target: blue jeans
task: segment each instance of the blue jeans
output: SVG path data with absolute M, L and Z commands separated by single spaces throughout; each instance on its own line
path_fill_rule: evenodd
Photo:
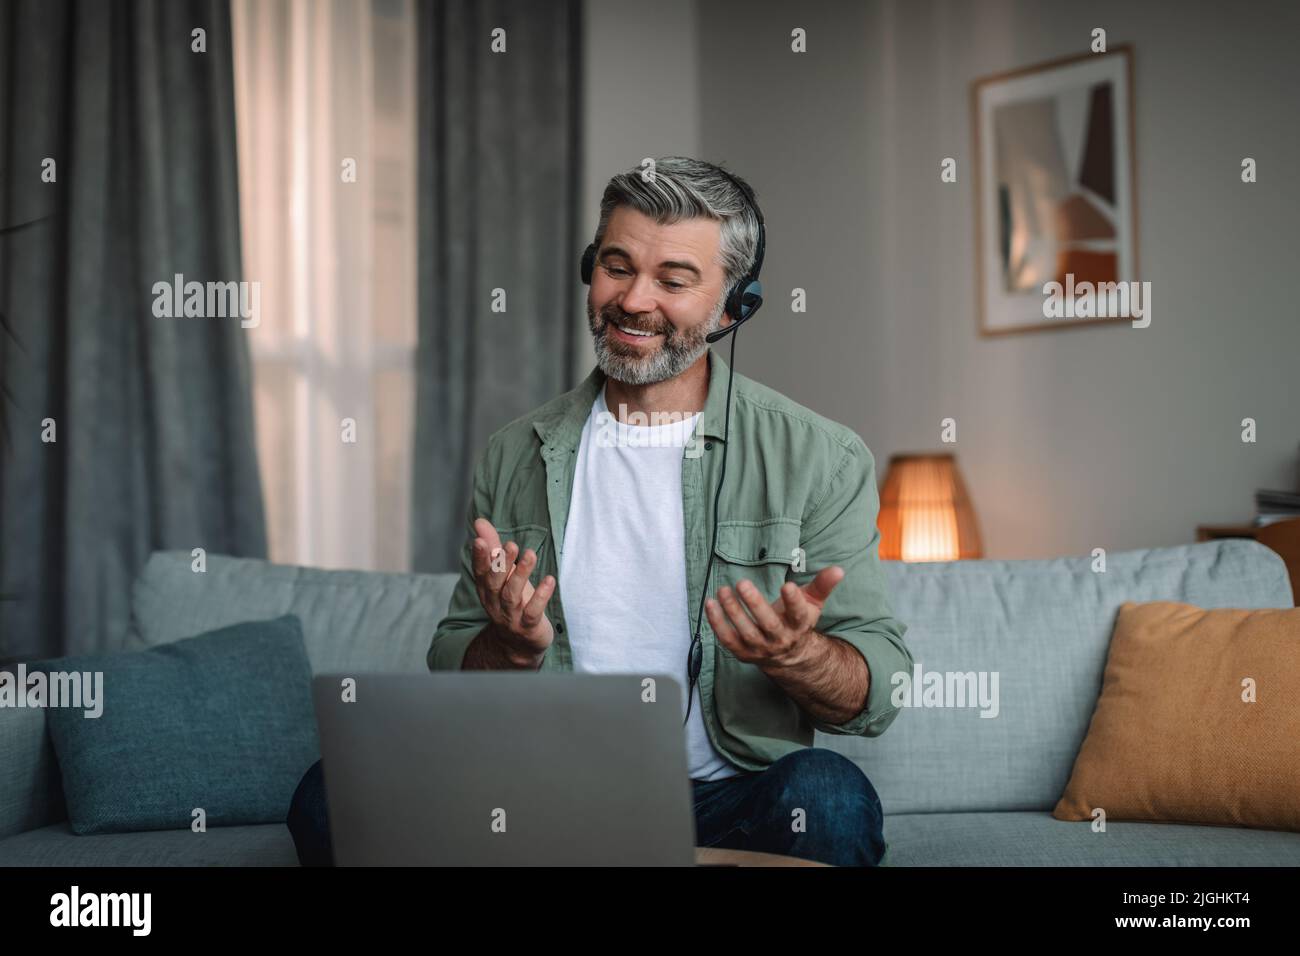
M 836 752 L 822 748 L 804 748 L 781 757 L 762 772 L 746 772 L 717 781 L 692 781 L 697 840 L 699 846 L 746 850 L 794 856 L 842 866 L 874 866 L 880 863 L 885 851 L 882 808 L 872 784 L 856 764 Z M 319 761 L 307 771 L 294 794 L 287 821 L 301 863 L 305 866 L 333 865 L 322 766 Z
M 307 771 L 294 792 L 286 823 L 294 842 L 301 866 L 333 866 L 333 860 L 322 761 L 318 760 Z
M 885 853 L 882 807 L 873 786 L 857 765 L 836 751 L 813 747 L 788 753 L 765 769 L 710 782 L 692 781 L 698 845 L 788 855 L 840 866 L 878 866 Z

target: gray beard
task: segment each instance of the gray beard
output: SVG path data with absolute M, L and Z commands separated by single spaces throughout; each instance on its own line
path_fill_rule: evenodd
M 626 316 L 615 306 L 607 307 L 601 315 L 596 314 L 588 297 L 587 312 L 598 366 L 607 377 L 628 385 L 649 385 L 675 378 L 695 363 L 708 349 L 706 336 L 719 328 L 725 305 L 725 297 L 720 297 L 713 313 L 705 324 L 683 331 L 675 329 L 668 332 L 658 350 L 641 358 L 632 351 L 633 347 L 611 340 L 607 334 L 611 321 L 622 321 Z

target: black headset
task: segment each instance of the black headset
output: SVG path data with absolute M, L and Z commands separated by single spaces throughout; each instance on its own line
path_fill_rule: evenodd
M 753 265 L 728 291 L 724 311 L 733 319 L 730 324 L 706 335 L 706 342 L 712 343 L 735 331 L 759 309 L 763 302 L 762 289 L 759 277 L 765 253 L 765 227 L 762 214 L 753 191 L 748 185 L 721 167 L 714 167 L 736 186 L 757 218 L 759 229 L 757 248 Z M 703 655 L 701 632 L 703 616 L 717 541 L 718 521 L 718 507 L 725 474 L 729 433 L 730 401 L 735 365 L 735 339 L 733 335 L 731 345 L 724 429 L 723 457 L 714 502 L 713 534 L 700 602 L 687 661 L 688 685 L 688 705 L 683 725 L 689 721 L 695 688 L 701 670 Z M 585 247 L 581 262 L 581 277 L 584 284 L 591 285 L 597 248 L 594 242 Z

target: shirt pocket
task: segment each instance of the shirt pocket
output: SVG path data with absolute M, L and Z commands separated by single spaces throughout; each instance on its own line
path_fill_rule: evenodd
M 802 570 L 804 565 L 800 550 L 801 523 L 796 519 L 777 518 L 763 521 L 721 521 L 718 526 L 709 596 L 714 598 L 723 586 L 735 589 L 740 580 L 746 579 L 752 582 L 769 603 L 776 601 L 784 581 L 791 579 L 792 572 Z M 730 652 L 719 643 L 719 650 L 730 657 Z

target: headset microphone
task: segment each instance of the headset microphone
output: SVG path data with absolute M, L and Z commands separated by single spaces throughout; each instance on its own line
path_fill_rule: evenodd
M 724 311 L 732 319 L 731 323 L 706 335 L 705 341 L 711 344 L 734 332 L 760 308 L 763 302 L 762 287 L 759 278 L 765 252 L 765 224 L 753 190 L 720 166 L 717 170 L 727 177 L 739 190 L 756 217 L 758 224 L 758 239 L 754 262 L 744 275 L 728 290 Z M 723 454 L 714 500 L 712 537 L 701 596 L 687 662 L 688 680 L 687 697 L 688 703 L 684 725 L 689 721 L 695 688 L 702 667 L 703 653 L 701 632 L 705 605 L 717 541 L 719 502 L 726 469 L 732 384 L 735 366 L 735 339 L 733 335 L 731 345 L 724 425 Z M 593 242 L 584 251 L 581 262 L 581 275 L 583 283 L 590 285 L 595 264 L 596 246 Z

